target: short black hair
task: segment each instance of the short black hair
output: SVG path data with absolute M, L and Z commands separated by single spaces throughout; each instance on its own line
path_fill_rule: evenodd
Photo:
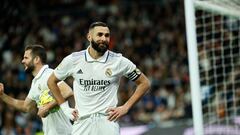
M 29 45 L 25 47 L 25 51 L 30 50 L 31 50 L 31 53 L 33 57 L 39 56 L 41 60 L 42 63 L 45 64 L 46 64 L 47 60 L 47 56 L 45 48 L 41 45 Z
M 94 22 L 89 26 L 89 30 L 90 30 L 97 26 L 108 27 L 108 25 L 106 23 L 98 21 L 99 22 Z

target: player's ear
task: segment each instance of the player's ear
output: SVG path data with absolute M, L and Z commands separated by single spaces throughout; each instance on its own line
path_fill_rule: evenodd
M 40 62 L 41 60 L 39 56 L 36 56 L 34 59 L 36 63 Z
M 91 37 L 90 30 L 87 35 L 88 42 L 89 41 L 91 41 Z

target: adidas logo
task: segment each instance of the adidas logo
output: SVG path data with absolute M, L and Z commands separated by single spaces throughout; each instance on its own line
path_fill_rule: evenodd
M 76 73 L 80 74 L 83 74 L 82 70 L 81 69 Z

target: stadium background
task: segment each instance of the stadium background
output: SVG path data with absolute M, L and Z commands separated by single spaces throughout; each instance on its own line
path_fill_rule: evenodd
M 149 78 L 152 82 L 151 91 L 145 95 L 139 103 L 124 117 L 120 121 L 123 135 L 137 135 L 141 134 L 150 135 L 179 135 L 183 134 L 185 128 L 192 125 L 191 100 L 189 89 L 189 82 L 188 65 L 185 35 L 185 30 L 183 0 L 135 0 L 131 1 L 127 0 L 43 0 L 39 1 L 31 0 L 16 0 L 14 1 L 2 0 L 0 6 L 1 15 L 0 22 L 0 81 L 5 84 L 5 92 L 14 97 L 21 99 L 25 98 L 30 86 L 32 77 L 24 73 L 23 66 L 20 64 L 24 50 L 24 46 L 35 43 L 44 45 L 47 49 L 49 66 L 54 68 L 59 64 L 62 58 L 74 51 L 78 51 L 84 49 L 88 46 L 87 41 L 85 36 L 87 32 L 89 24 L 95 21 L 101 21 L 105 22 L 110 26 L 111 32 L 111 50 L 122 53 L 126 57 L 133 61 Z M 18 135 L 31 135 L 41 131 L 41 122 L 38 117 L 19 112 L 13 108 L 6 105 L 0 100 L 0 135 L 4 131 L 14 132 Z M 119 104 L 124 103 L 132 93 L 134 88 L 134 84 L 123 78 L 119 91 Z M 71 78 L 67 80 L 71 85 Z

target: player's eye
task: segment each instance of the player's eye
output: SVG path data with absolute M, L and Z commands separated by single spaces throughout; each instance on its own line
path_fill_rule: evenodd
M 97 34 L 99 37 L 103 36 L 103 33 L 99 33 Z
M 106 36 L 104 37 L 110 37 L 110 34 L 108 33 L 104 35 Z

